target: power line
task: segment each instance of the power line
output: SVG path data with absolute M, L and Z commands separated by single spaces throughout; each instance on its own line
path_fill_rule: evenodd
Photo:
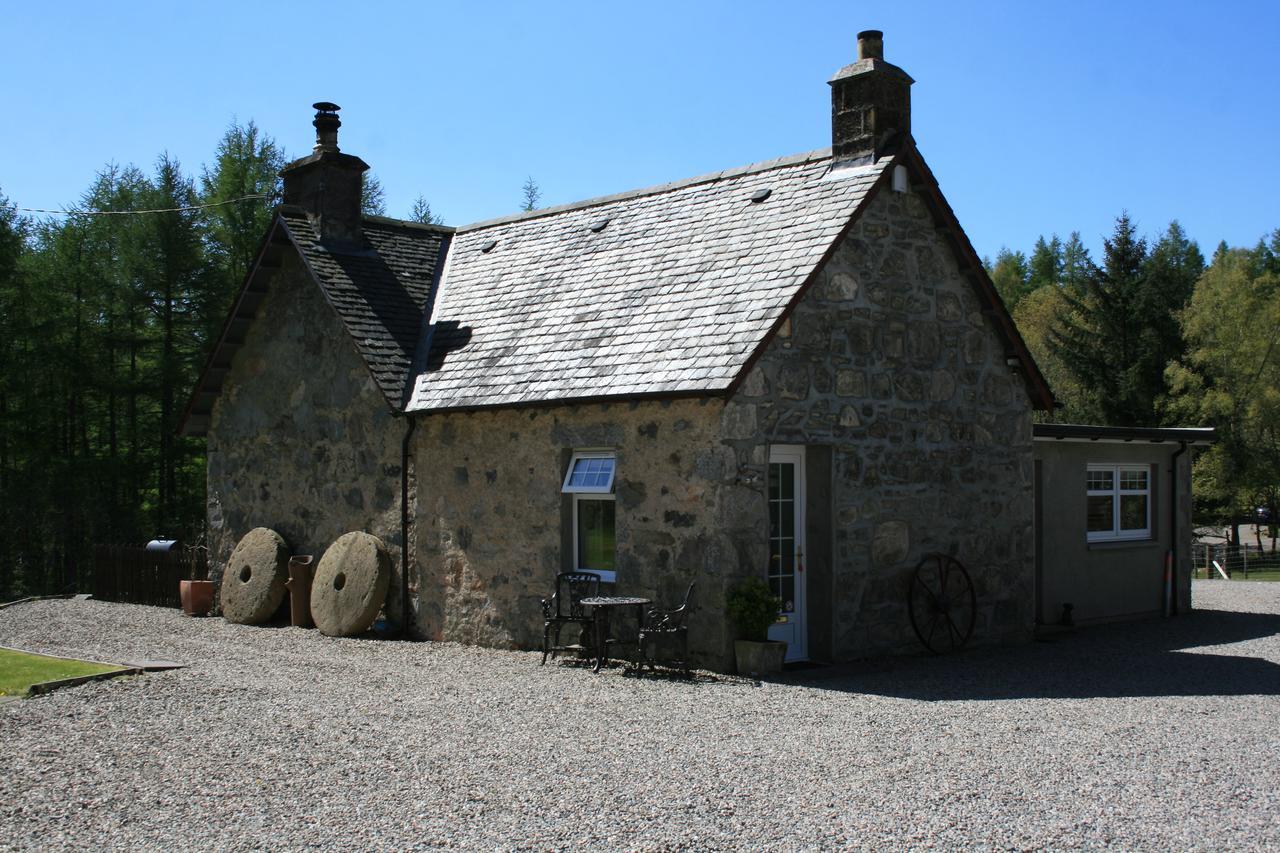
M 152 214 L 176 212 L 187 212 L 231 204 L 246 200 L 267 198 L 266 194 L 252 194 L 224 201 L 199 205 L 159 209 L 131 210 L 98 210 L 94 211 L 43 209 L 10 206 L 14 210 L 20 212 L 75 216 L 131 215 Z

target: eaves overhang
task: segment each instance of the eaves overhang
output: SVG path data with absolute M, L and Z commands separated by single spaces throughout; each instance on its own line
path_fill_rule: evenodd
M 1205 447 L 1217 442 L 1216 429 L 1207 427 L 1187 428 L 1123 427 L 1092 425 L 1042 423 L 1033 425 L 1033 440 L 1038 442 L 1127 443 L 1177 444 Z

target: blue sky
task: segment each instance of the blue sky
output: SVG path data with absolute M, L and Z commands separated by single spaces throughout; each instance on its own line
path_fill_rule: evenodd
M 71 205 L 108 160 L 148 167 L 166 149 L 192 171 L 211 160 L 215 144 L 232 118 L 253 119 L 296 157 L 310 150 L 312 101 L 333 100 L 343 107 L 342 149 L 369 162 L 385 187 L 390 215 L 404 216 L 419 193 L 453 225 L 513 212 L 526 176 L 535 177 L 549 205 L 630 189 L 830 145 L 828 77 L 854 57 L 858 30 L 883 29 L 887 58 L 913 75 L 913 133 L 979 253 L 992 255 L 1003 245 L 1029 250 L 1037 235 L 1078 230 L 1095 254 L 1122 208 L 1149 234 L 1176 218 L 1209 250 L 1217 241 L 1248 245 L 1280 225 L 1279 2 L 811 2 L 689 2 L 299 3 L 225 0 L 215 4 L 74 2 L 9 5 L 0 37 L 9 69 L 0 142 L 0 191 L 21 207 Z

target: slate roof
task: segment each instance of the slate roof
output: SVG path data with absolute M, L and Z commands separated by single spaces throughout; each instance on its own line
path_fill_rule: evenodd
M 401 411 L 420 347 L 423 318 L 439 264 L 453 229 L 365 216 L 361 228 L 370 247 L 357 251 L 334 252 L 320 245 L 306 216 L 300 209 L 281 205 L 268 231 L 253 269 L 245 279 L 187 405 L 180 428 L 183 435 L 206 435 L 212 411 L 234 359 L 281 263 L 281 252 L 297 251 L 335 310 L 391 408 Z
M 339 316 L 391 407 L 401 409 L 422 328 L 422 320 L 443 246 L 451 229 L 428 227 L 377 217 L 364 217 L 362 224 L 363 234 L 371 249 L 361 252 L 334 252 L 320 244 L 305 214 L 297 208 L 281 207 L 279 215 L 306 263 Z
M 1053 406 L 1052 394 L 923 160 L 911 144 L 871 165 L 833 170 L 830 148 L 641 190 L 474 224 L 456 229 L 365 216 L 362 225 L 368 248 L 338 252 L 321 245 L 302 210 L 282 205 L 267 237 L 256 269 L 246 280 L 184 415 L 183 432 L 202 436 L 221 386 L 286 245 L 298 251 L 334 308 L 392 409 L 421 412 L 654 396 L 707 395 L 729 392 L 889 169 L 901 163 L 924 176 L 938 220 L 972 271 L 974 284 L 1041 409 Z
M 641 191 L 464 227 L 454 234 L 432 315 L 433 336 L 426 370 L 419 375 L 408 408 L 411 412 L 618 397 L 722 392 L 729 388 L 856 213 L 893 158 L 832 174 L 829 148 Z M 767 199 L 753 201 L 753 195 L 768 190 Z

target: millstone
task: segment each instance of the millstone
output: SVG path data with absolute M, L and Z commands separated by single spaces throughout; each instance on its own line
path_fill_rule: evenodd
M 229 622 L 254 625 L 267 622 L 279 607 L 284 597 L 289 550 L 282 536 L 269 528 L 259 527 L 248 532 L 236 546 L 226 567 L 221 586 L 221 606 L 224 617 Z
M 381 540 L 365 532 L 350 532 L 339 537 L 325 552 L 316 571 L 311 591 L 310 606 L 313 620 L 321 633 L 330 636 L 352 636 L 368 631 L 382 606 L 390 580 L 391 568 L 390 556 Z

